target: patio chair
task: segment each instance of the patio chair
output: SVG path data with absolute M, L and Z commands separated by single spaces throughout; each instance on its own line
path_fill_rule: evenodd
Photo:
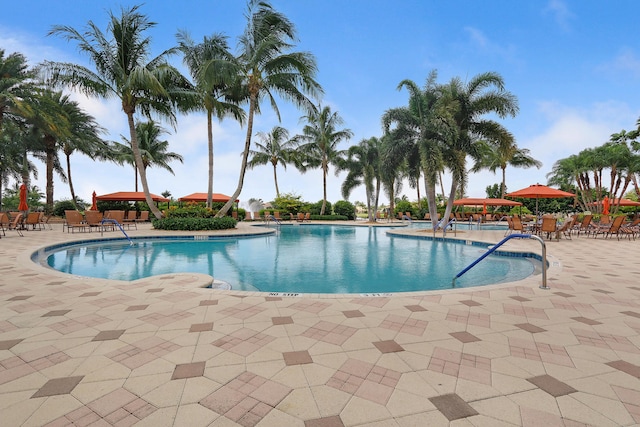
M 252 212 L 246 211 L 245 214 L 245 221 L 250 221 L 252 220 L 251 213 Z
M 150 221 L 149 216 L 149 211 L 142 211 L 141 210 L 140 215 L 136 220 L 136 222 L 148 222 Z
M 113 224 L 103 224 L 102 222 L 103 218 L 103 214 L 98 211 L 87 210 L 85 213 L 85 221 L 90 231 L 93 229 L 99 229 L 101 232 L 109 228 L 114 229 Z
M 90 230 L 90 228 L 79 211 L 73 210 L 65 210 L 65 224 L 63 227 L 63 231 L 66 226 L 67 231 L 68 233 L 70 229 L 72 233 L 77 229 L 83 231 Z
M 525 229 L 525 228 L 519 216 L 515 215 L 512 217 L 513 227 L 513 232 L 518 232 L 526 234 L 531 234 L 531 229 Z
M 611 236 L 615 234 L 619 241 L 620 235 L 625 218 L 624 214 L 619 216 L 615 217 L 612 223 L 595 226 L 592 228 L 591 233 L 593 233 L 595 239 L 600 233 L 606 238 Z M 624 231 L 622 231 L 623 234 L 627 234 L 630 238 L 633 234 L 630 230 L 628 233 L 624 233 Z
M 573 216 L 572 218 L 566 220 L 562 225 L 558 226 L 556 233 L 557 233 L 558 241 L 561 235 L 570 240 L 571 240 L 571 232 L 576 221 L 577 221 L 577 217 Z
M 551 216 L 543 216 L 539 231 L 541 236 L 546 235 L 549 240 L 553 239 L 553 235 L 559 242 L 559 235 L 557 225 L 557 219 Z
M 306 221 L 310 221 L 310 216 L 311 216 L 310 212 L 306 212 L 308 213 L 305 213 L 304 220 Z
M 110 210 L 105 213 L 105 218 L 116 221 L 124 230 L 125 225 L 129 230 L 129 223 L 125 223 L 124 218 L 125 220 L 125 211 L 123 210 Z
M 590 231 L 592 231 L 593 227 L 591 223 L 592 217 L 591 213 L 590 215 L 585 215 L 579 225 L 578 223 L 574 228 L 577 232 L 577 237 L 579 237 L 580 233 L 584 233 L 588 235 Z
M 31 212 L 29 213 L 28 213 L 25 221 L 24 224 L 25 229 L 29 229 L 30 226 L 32 230 L 42 230 L 42 226 L 40 222 L 40 213 L 36 212 Z
M 137 211 L 132 209 L 132 210 L 127 211 L 125 218 L 123 219 L 123 223 L 127 223 L 127 227 L 134 226 L 136 230 L 137 228 L 136 222 L 137 218 Z
M 12 220 L 10 222 L 8 228 L 8 230 L 15 230 L 20 236 L 24 236 L 23 235 L 21 230 L 22 226 L 23 213 L 19 213 L 18 214 L 14 216 Z
M 51 217 L 50 215 L 46 215 L 44 211 L 41 211 L 39 214 L 39 219 L 42 229 L 43 229 L 47 228 L 44 226 L 48 226 L 49 230 L 51 230 L 53 229 L 49 221 Z
M 299 212 L 298 214 L 297 212 L 297 222 L 303 222 L 305 217 L 304 213 Z
M 6 236 L 5 230 L 9 229 L 10 221 L 8 214 L 4 212 L 0 212 L 0 231 Z

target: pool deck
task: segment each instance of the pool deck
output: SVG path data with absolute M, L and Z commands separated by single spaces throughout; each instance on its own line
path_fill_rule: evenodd
M 287 296 L 204 289 L 210 277 L 186 274 L 166 275 L 129 283 L 76 277 L 52 271 L 31 262 L 30 255 L 39 248 L 55 243 L 99 237 L 100 233 L 66 233 L 58 223 L 53 230 L 9 232 L 0 239 L 0 419 L 1 426 L 98 426 L 102 425 L 332 427 L 349 426 L 632 426 L 640 423 L 640 241 L 580 237 L 546 244 L 551 265 L 547 290 L 540 289 L 540 274 L 518 282 L 474 288 L 375 296 L 349 295 L 309 295 Z M 502 231 L 460 232 L 460 238 L 496 242 L 502 238 Z M 504 248 L 541 253 L 538 241 L 513 239 Z M 128 232 L 131 236 L 164 234 L 146 224 Z M 237 232 L 252 232 L 253 227 L 240 223 Z M 104 237 L 118 237 L 112 231 Z

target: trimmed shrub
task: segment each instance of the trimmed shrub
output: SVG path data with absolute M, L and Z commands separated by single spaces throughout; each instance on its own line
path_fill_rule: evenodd
M 64 217 L 65 210 L 75 210 L 76 208 L 74 204 L 71 200 L 63 200 L 56 202 L 54 205 L 53 211 L 53 215 L 60 217 Z
M 321 210 L 323 202 L 323 200 L 321 200 L 317 202 L 309 205 L 309 212 L 313 215 L 320 215 Z M 332 204 L 328 201 L 326 202 L 325 211 L 325 215 L 328 215 L 332 213 Z
M 160 219 L 153 219 L 152 224 L 155 229 L 170 230 L 185 230 L 189 231 L 206 230 L 216 230 L 231 229 L 236 227 L 237 221 L 231 217 L 224 216 L 226 217 L 218 218 L 209 217 L 205 218 L 201 217 L 168 217 Z
M 333 208 L 336 215 L 345 216 L 349 220 L 355 220 L 356 216 L 356 210 L 354 205 L 348 201 L 344 200 L 339 200 L 341 201 L 336 202 Z
M 313 220 L 332 221 L 336 221 L 341 220 L 345 221 L 351 219 L 346 216 L 342 215 L 310 215 L 310 219 Z
M 166 218 L 213 218 L 215 215 L 215 211 L 207 208 L 202 205 L 189 205 L 185 207 L 171 208 L 166 213 Z

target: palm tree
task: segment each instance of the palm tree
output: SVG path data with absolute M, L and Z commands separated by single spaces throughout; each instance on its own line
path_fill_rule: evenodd
M 518 147 L 513 136 L 509 131 L 499 136 L 497 140 L 487 141 L 480 141 L 480 157 L 471 170 L 477 172 L 483 169 L 487 169 L 494 173 L 499 167 L 502 173 L 501 192 L 501 197 L 504 197 L 506 189 L 506 168 L 509 164 L 514 167 L 520 167 L 524 168 L 535 167 L 539 169 L 543 164 L 531 156 L 529 150 Z
M 310 167 L 321 167 L 323 176 L 323 203 L 321 209 L 320 215 L 324 215 L 327 198 L 327 177 L 330 164 L 338 166 L 346 151 L 336 149 L 339 143 L 352 137 L 354 133 L 349 129 L 338 129 L 344 122 L 337 112 L 331 112 L 330 106 L 325 106 L 309 113 L 302 118 L 309 123 L 304 126 L 301 135 L 297 135 L 294 139 L 302 143 L 298 148 L 303 160 L 300 170 L 304 172 Z
M 398 90 L 405 88 L 409 91 L 409 101 L 407 107 L 394 108 L 386 111 L 382 117 L 383 127 L 388 136 L 389 147 L 385 162 L 391 165 L 386 170 L 394 170 L 395 165 L 399 165 L 404 161 L 414 161 L 418 157 L 425 182 L 427 200 L 430 214 L 434 227 L 437 221 L 436 186 L 439 171 L 443 169 L 442 141 L 450 128 L 446 124 L 447 105 L 441 102 L 441 91 L 436 82 L 437 73 L 433 70 L 427 78 L 423 89 L 411 80 L 404 80 L 399 83 Z
M 26 57 L 19 53 L 13 53 L 5 57 L 5 51 L 0 48 L 0 134 L 2 133 L 5 115 L 16 116 L 21 116 L 20 111 L 28 107 L 22 102 L 29 93 L 31 87 L 33 86 L 29 83 L 34 73 L 28 69 Z
M 382 144 L 381 140 L 375 137 L 364 139 L 357 145 L 351 146 L 348 150 L 346 159 L 341 165 L 339 169 L 348 171 L 347 175 L 342 185 L 342 194 L 345 199 L 348 199 L 350 194 L 353 189 L 361 185 L 365 185 L 366 199 L 366 205 L 368 213 L 368 219 L 372 222 L 376 221 L 375 213 L 378 208 L 379 195 L 381 186 L 381 152 Z
M 168 132 L 151 120 L 147 122 L 138 122 L 135 127 L 140 153 L 142 159 L 143 173 L 150 167 L 157 166 L 168 171 L 172 174 L 175 173 L 169 165 L 169 162 L 176 160 L 182 163 L 184 157 L 174 152 L 167 152 L 169 145 L 168 140 L 160 141 L 160 136 Z M 138 192 L 138 171 L 135 165 L 135 159 L 131 142 L 123 137 L 124 144 L 114 142 L 113 149 L 115 153 L 114 157 L 121 163 L 126 163 L 134 166 L 135 180 L 135 191 Z
M 15 121 L 5 121 L 3 125 L 3 130 L 0 134 L 0 209 L 2 209 L 2 205 L 3 187 L 7 187 L 11 179 L 17 182 L 20 181 L 25 170 L 27 178 L 32 174 L 37 178 L 37 170 L 35 166 L 27 157 L 27 140 L 29 137 L 27 127 L 22 123 Z M 22 181 L 28 183 L 28 179 Z
M 451 129 L 447 137 L 443 139 L 444 145 L 442 150 L 444 163 L 452 174 L 452 181 L 451 190 L 444 217 L 448 218 L 451 212 L 456 191 L 463 193 L 467 177 L 466 164 L 466 157 L 470 156 L 475 159 L 479 158 L 480 153 L 478 141 L 483 139 L 494 140 L 507 133 L 502 125 L 493 120 L 484 117 L 488 114 L 494 114 L 501 118 L 517 115 L 518 106 L 516 97 L 504 89 L 504 81 L 499 74 L 492 72 L 486 72 L 473 77 L 466 85 L 458 78 L 454 78 L 446 85 L 442 87 L 442 101 L 447 106 L 448 116 L 447 122 Z
M 189 69 L 197 91 L 200 108 L 205 110 L 207 117 L 208 163 L 208 176 L 207 207 L 211 207 L 212 203 L 214 164 L 213 130 L 212 119 L 214 115 L 220 120 L 228 116 L 232 116 L 242 124 L 245 115 L 243 110 L 237 105 L 238 99 L 230 101 L 234 95 L 231 91 L 234 82 L 236 67 L 233 56 L 229 51 L 226 37 L 220 34 L 215 34 L 210 37 L 205 37 L 201 43 L 195 44 L 185 31 L 180 31 L 177 36 L 180 50 L 183 54 L 184 62 Z
M 277 176 L 277 165 L 281 164 L 286 171 L 286 164 L 295 161 L 295 157 L 297 144 L 293 140 L 289 139 L 289 134 L 287 130 L 279 126 L 276 126 L 267 134 L 260 132 L 255 135 L 260 138 L 261 142 L 256 143 L 257 150 L 249 150 L 252 157 L 249 161 L 248 167 L 252 169 L 256 166 L 271 163 L 273 170 L 276 194 L 276 197 L 280 197 Z
M 223 216 L 231 207 L 242 191 L 250 150 L 254 115 L 259 111 L 260 101 L 267 97 L 279 120 L 280 116 L 274 94 L 279 96 L 310 112 L 314 109 L 313 102 L 306 97 L 305 92 L 315 97 L 323 93 L 320 85 L 314 80 L 317 69 L 315 58 L 311 54 L 304 52 L 291 52 L 292 43 L 295 39 L 294 25 L 282 14 L 273 9 L 269 4 L 263 1 L 252 0 L 249 5 L 247 26 L 239 41 L 241 51 L 237 59 L 239 64 L 238 75 L 240 92 L 247 96 L 249 105 L 246 136 L 238 185 L 230 199 L 220 210 L 216 216 Z
M 77 123 L 71 124 L 69 113 L 79 111 L 78 104 L 70 100 L 69 95 L 62 95 L 62 92 L 56 92 L 46 89 L 42 89 L 33 94 L 30 100 L 30 114 L 25 118 L 30 127 L 27 143 L 34 156 L 45 162 L 46 174 L 46 196 L 45 209 L 49 212 L 53 211 L 54 197 L 54 172 L 58 173 L 64 183 L 68 181 L 61 164 L 58 152 L 62 147 L 63 141 L 75 137 Z
M 54 84 L 67 85 L 80 91 L 89 96 L 108 98 L 117 97 L 121 102 L 122 109 L 127 118 L 135 164 L 139 174 L 146 200 L 153 214 L 159 219 L 162 215 L 151 199 L 143 162 L 136 135 L 134 116 L 138 111 L 148 115 L 153 112 L 175 124 L 174 106 L 186 108 L 193 104 L 193 99 L 186 90 L 190 86 L 185 78 L 173 67 L 167 63 L 166 57 L 175 50 L 173 48 L 148 61 L 151 39 L 145 34 L 156 25 L 138 11 L 140 6 L 134 6 L 128 9 L 123 8 L 119 17 L 110 12 L 106 35 L 90 20 L 87 29 L 82 33 L 68 26 L 54 26 L 48 35 L 59 35 L 69 41 L 77 41 L 80 51 L 87 54 L 95 67 L 95 71 L 77 64 L 67 63 L 46 62 L 41 66 L 47 80 Z

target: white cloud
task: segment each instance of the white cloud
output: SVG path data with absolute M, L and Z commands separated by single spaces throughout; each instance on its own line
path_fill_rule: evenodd
M 544 10 L 544 12 L 552 15 L 556 22 L 563 30 L 568 31 L 570 30 L 570 21 L 574 18 L 574 14 L 570 11 L 565 2 L 560 0 L 550 0 Z

